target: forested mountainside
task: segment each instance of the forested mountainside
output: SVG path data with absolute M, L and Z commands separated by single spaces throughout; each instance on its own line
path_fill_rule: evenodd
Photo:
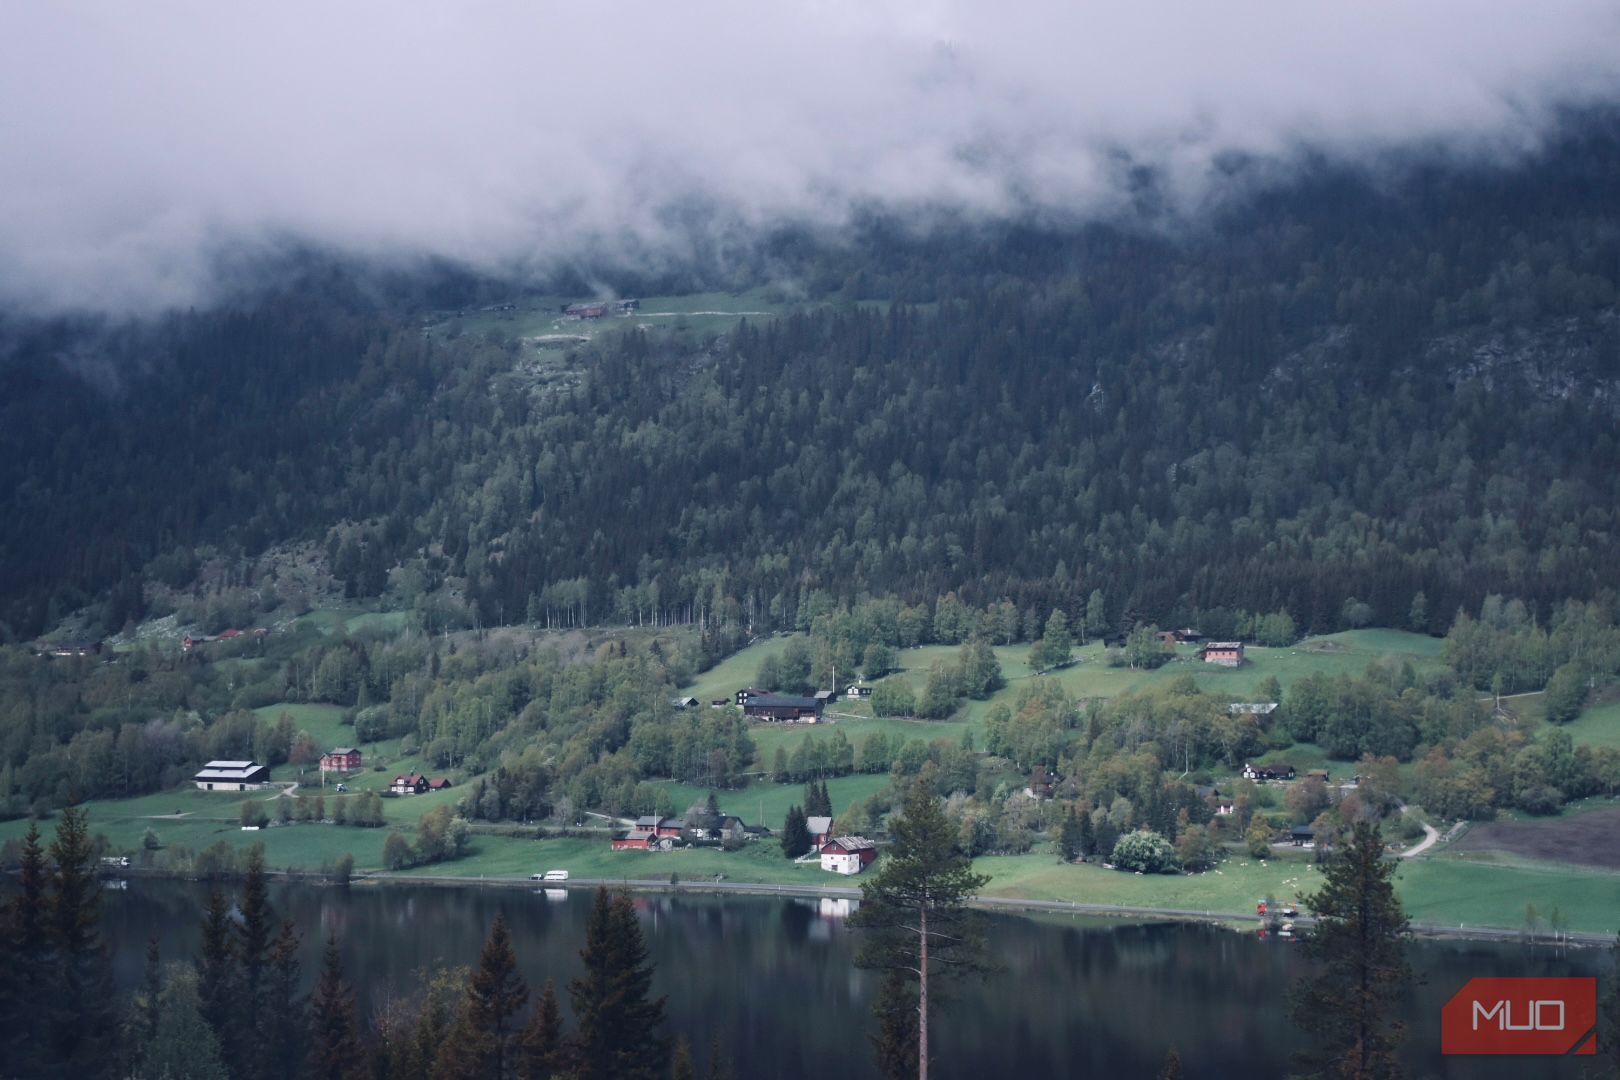
M 536 375 L 534 344 L 487 334 L 423 333 L 424 315 L 324 278 L 230 307 L 130 325 L 7 322 L 0 371 L 0 633 L 31 638 L 87 603 L 108 632 L 151 613 L 155 592 L 191 588 L 203 548 L 246 558 L 217 580 L 243 619 L 282 601 L 253 557 L 276 545 L 313 540 L 350 595 L 388 595 L 435 625 L 614 620 L 707 613 L 760 627 L 806 625 L 811 611 L 865 595 L 928 602 L 950 591 L 980 607 L 1005 598 L 1027 614 L 1080 609 L 1100 589 L 1115 623 L 1195 624 L 1219 634 L 1249 612 L 1287 611 L 1304 630 L 1370 622 L 1440 631 L 1489 592 L 1521 597 L 1543 615 L 1561 598 L 1594 598 L 1620 583 L 1620 318 L 1619 121 L 1583 116 L 1538 157 L 1512 166 L 1393 165 L 1375 179 L 1321 168 L 1195 222 L 1169 226 L 1144 205 L 1139 220 L 1102 227 L 863 224 L 853 242 L 785 231 L 721 285 L 791 281 L 805 302 L 717 335 L 603 334 Z M 716 285 L 716 269 L 694 265 L 690 285 Z

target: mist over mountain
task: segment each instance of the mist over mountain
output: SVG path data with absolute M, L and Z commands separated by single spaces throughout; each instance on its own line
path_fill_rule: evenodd
M 631 622 L 652 612 L 729 610 L 756 627 L 796 626 L 829 604 L 882 595 L 927 604 L 950 592 L 980 607 L 1005 601 L 1026 615 L 1081 607 L 1098 590 L 1123 629 L 1141 620 L 1236 630 L 1255 614 L 1285 612 L 1305 630 L 1372 622 L 1437 631 L 1492 592 L 1521 597 L 1541 617 L 1569 597 L 1612 602 L 1619 587 L 1620 227 L 1612 197 L 1620 171 L 1620 113 L 1591 108 L 1562 115 L 1536 153 L 1491 168 L 1415 153 L 1379 173 L 1317 159 L 1172 229 L 1154 224 L 1158 179 L 1146 178 L 1130 223 L 1059 223 L 1033 212 L 1014 219 L 860 211 L 845 226 L 764 230 L 747 244 L 602 274 L 581 264 L 547 278 L 547 295 L 448 262 L 386 265 L 331 253 L 283 255 L 272 283 L 217 307 L 145 321 L 86 315 L 10 322 L 0 377 L 0 633 L 31 638 L 79 610 L 86 632 L 111 632 L 163 613 L 197 624 L 267 618 L 326 589 L 404 609 L 432 628 L 526 621 Z M 637 316 L 563 322 L 559 304 L 599 296 L 662 297 Z M 764 313 L 678 317 L 670 308 Z M 680 308 L 680 294 L 717 290 Z
M 1037 219 L 1060 227 L 1141 214 L 1159 224 L 1186 222 L 1315 161 L 1356 168 L 1374 179 L 1410 153 L 1491 168 L 1522 162 L 1545 144 L 1563 110 L 1614 102 L 1620 89 L 1620 16 L 1609 2 L 1363 4 L 1322 12 L 1246 1 L 1120 9 L 1059 4 L 780 5 L 749 10 L 713 3 L 622 13 L 497 1 L 478 5 L 286 4 L 255 12 L 190 2 L 124 7 L 9 5 L 0 21 L 0 302 L 37 312 L 142 313 L 228 301 L 291 252 L 310 248 L 406 270 L 438 257 L 490 274 L 547 277 L 579 266 L 680 266 L 702 246 L 718 261 L 753 259 L 759 237 L 782 227 L 843 226 L 865 214 L 975 220 Z

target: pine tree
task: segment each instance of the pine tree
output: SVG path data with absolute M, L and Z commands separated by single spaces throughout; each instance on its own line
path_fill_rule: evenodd
M 329 935 L 324 951 L 321 972 L 310 1002 L 310 1046 L 305 1065 L 306 1073 L 315 1080 L 360 1080 L 365 1074 L 365 1058 L 360 1044 L 353 992 L 344 981 L 341 955 L 335 937 Z
M 1404 953 L 1409 922 L 1393 890 L 1394 863 L 1385 859 L 1382 835 L 1376 826 L 1359 821 L 1349 841 L 1326 863 L 1322 888 L 1302 900 L 1316 915 L 1315 931 L 1303 942 L 1306 955 L 1319 963 L 1320 972 L 1299 982 L 1292 993 L 1294 1019 L 1311 1035 L 1312 1045 L 1300 1058 L 1305 1066 L 1349 1080 L 1384 1080 L 1405 1075 L 1395 1056 L 1404 1025 L 1394 1015 L 1402 991 L 1412 976 Z
M 784 824 L 781 843 L 785 858 L 796 859 L 808 853 L 812 845 L 812 839 L 809 832 L 805 813 L 798 805 L 789 807 Z
M 260 1028 L 269 1018 L 264 1003 L 273 918 L 269 903 L 262 843 L 248 849 L 236 933 L 236 985 L 231 998 L 235 1015 L 220 1039 L 228 1060 L 238 1062 L 237 1069 L 249 1077 L 264 1075 L 266 1060 Z
M 23 842 L 17 892 L 6 905 L 0 923 L 0 931 L 4 931 L 5 961 L 0 964 L 0 1045 L 7 1067 L 22 1075 L 32 1075 L 42 1067 L 42 1029 L 34 1020 L 50 979 L 48 932 L 48 897 L 49 871 L 36 820 L 31 821 Z
M 1078 815 L 1072 803 L 1068 809 L 1061 827 L 1059 840 L 1061 856 L 1064 862 L 1072 862 L 1081 855 L 1081 828 Z
M 140 1035 L 142 1046 L 148 1045 L 155 1036 L 160 1018 L 160 1002 L 162 991 L 162 977 L 160 951 L 158 938 L 154 935 L 149 937 L 146 955 L 146 966 L 141 997 L 139 1001 Z
M 918 983 L 918 1078 L 927 1080 L 929 1063 L 930 981 L 937 975 L 966 972 L 980 966 L 983 938 L 979 917 L 966 906 L 972 896 L 989 878 L 973 872 L 970 860 L 958 847 L 959 830 L 951 825 L 925 776 L 917 778 L 907 790 L 898 819 L 889 823 L 894 842 L 876 876 L 863 885 L 863 902 L 850 924 L 878 932 L 860 952 L 861 966 L 898 971 Z
M 878 1070 L 885 1080 L 909 1080 L 918 1074 L 918 1021 L 917 994 L 904 973 L 897 969 L 889 969 L 884 974 L 873 1010 L 878 1023 L 877 1031 L 870 1037 Z
M 1172 1046 L 1168 1053 L 1163 1067 L 1158 1075 L 1158 1080 L 1182 1080 L 1182 1067 L 1178 1049 Z
M 291 920 L 284 920 L 277 936 L 270 948 L 267 986 L 263 999 L 265 1012 L 259 1024 L 262 1050 L 268 1075 L 276 1077 L 295 1077 L 303 1057 L 302 1045 L 305 1029 L 305 1004 L 299 992 L 300 965 L 297 954 L 302 939 Z
M 1078 845 L 1080 855 L 1085 858 L 1090 858 L 1097 850 L 1097 841 L 1089 809 L 1077 813 L 1079 830 Z
M 605 889 L 599 889 L 588 921 L 585 947 L 580 951 L 586 973 L 570 983 L 570 996 L 578 1027 L 574 1045 L 574 1065 L 578 1080 L 652 1080 L 662 1077 L 669 1060 L 669 1040 L 657 1033 L 664 1020 L 665 999 L 648 1000 L 653 972 L 632 904 L 625 896 L 611 897 Z
M 548 979 L 532 1016 L 521 1035 L 522 1068 L 519 1074 L 527 1080 L 542 1080 L 565 1073 L 567 1065 L 567 1047 L 559 1003 L 553 982 Z
M 518 1074 L 520 1064 L 517 1019 L 529 999 L 528 985 L 517 970 L 508 927 L 503 914 L 497 913 L 482 951 L 479 964 L 469 980 L 464 1012 L 469 1036 L 466 1046 L 476 1065 L 467 1075 L 501 1080 Z
M 787 753 L 784 747 L 779 745 L 774 753 L 772 770 L 774 782 L 781 784 L 788 781 L 790 774 Z
M 211 891 L 203 921 L 201 949 L 195 963 L 197 979 L 195 988 L 200 1015 L 213 1031 L 217 1041 L 223 1046 L 232 1021 L 234 966 L 234 943 L 229 908 L 222 892 L 216 888 Z
M 47 996 L 47 1058 L 63 1074 L 90 1078 L 107 1074 L 116 1061 L 110 1036 L 115 1029 L 110 960 L 100 935 L 99 884 L 96 878 L 87 811 L 71 807 L 64 810 L 49 851 L 53 868 L 48 912 L 52 967 Z

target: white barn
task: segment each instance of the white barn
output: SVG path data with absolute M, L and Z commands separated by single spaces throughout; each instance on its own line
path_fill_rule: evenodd
M 194 776 L 194 780 L 199 790 L 217 791 L 236 791 L 257 790 L 269 782 L 270 776 L 269 768 L 249 760 L 216 760 L 210 762 Z

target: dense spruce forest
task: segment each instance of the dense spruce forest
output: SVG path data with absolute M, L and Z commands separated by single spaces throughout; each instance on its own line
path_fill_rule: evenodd
M 874 216 L 846 243 L 801 230 L 772 237 L 744 264 L 694 264 L 684 278 L 624 281 L 629 289 L 792 283 L 804 301 L 717 335 L 607 334 L 565 356 L 562 376 L 536 378 L 532 345 L 491 334 L 426 333 L 423 288 L 405 302 L 328 267 L 235 306 L 138 322 L 9 320 L 0 368 L 0 635 L 28 640 L 92 604 L 91 633 L 113 631 L 191 599 L 202 621 L 244 621 L 285 601 L 266 554 L 303 541 L 344 592 L 416 610 L 428 629 L 524 622 L 558 625 L 677 619 L 802 628 L 833 603 L 876 595 L 929 604 L 949 591 L 980 607 L 1007 600 L 1032 621 L 1058 606 L 1076 615 L 1099 589 L 1119 630 L 1143 620 L 1231 633 L 1254 613 L 1286 612 L 1303 631 L 1377 623 L 1440 632 L 1491 592 L 1520 597 L 1544 620 L 1560 599 L 1597 597 L 1620 583 L 1616 412 L 1620 405 L 1620 243 L 1611 182 L 1620 171 L 1620 119 L 1579 116 L 1532 161 L 1471 167 L 1415 159 L 1359 174 L 1319 165 L 1192 221 L 1170 221 L 1146 192 L 1134 219 L 1109 225 L 935 223 L 925 230 Z M 446 284 L 451 307 L 483 285 Z M 210 556 L 229 561 L 222 575 L 198 577 Z

